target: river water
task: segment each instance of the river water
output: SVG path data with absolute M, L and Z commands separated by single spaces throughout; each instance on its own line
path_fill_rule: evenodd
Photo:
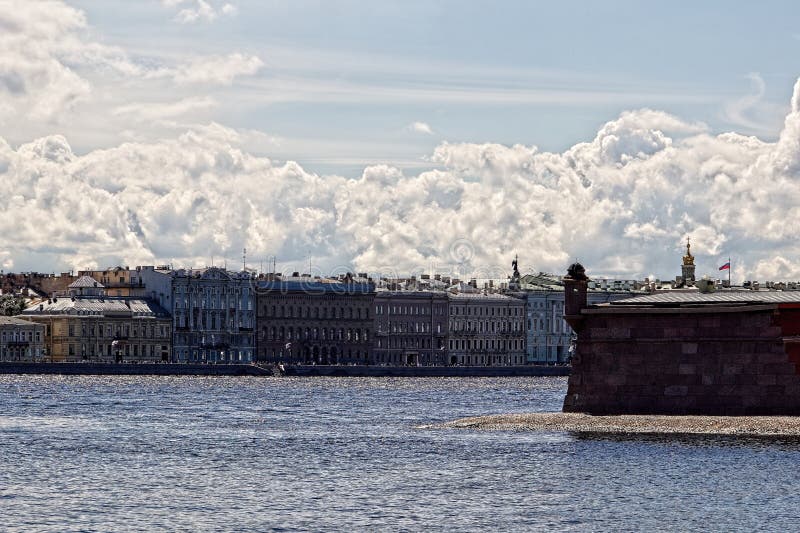
M 556 433 L 422 429 L 418 426 L 474 415 L 559 410 L 566 386 L 565 378 L 265 378 L 0 376 L 0 530 L 21 531 L 252 530 L 301 531 L 462 531 L 779 530 L 797 530 L 800 513 L 800 441 L 725 437 L 618 437 Z

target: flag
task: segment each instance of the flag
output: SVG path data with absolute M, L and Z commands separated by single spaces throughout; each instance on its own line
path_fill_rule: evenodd
M 728 270 L 730 270 L 730 261 L 728 262 L 719 267 L 719 271 Z

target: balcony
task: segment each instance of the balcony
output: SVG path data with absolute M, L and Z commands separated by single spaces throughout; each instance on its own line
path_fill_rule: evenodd
M 10 347 L 28 347 L 30 343 L 29 341 L 16 340 L 12 340 L 7 342 L 6 345 Z

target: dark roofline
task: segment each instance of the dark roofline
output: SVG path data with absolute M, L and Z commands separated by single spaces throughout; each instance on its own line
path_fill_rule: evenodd
M 272 293 L 276 292 L 285 293 L 331 294 L 375 294 L 375 285 L 371 283 L 325 283 L 317 281 L 263 281 L 256 284 L 256 288 L 258 292 L 267 293 Z

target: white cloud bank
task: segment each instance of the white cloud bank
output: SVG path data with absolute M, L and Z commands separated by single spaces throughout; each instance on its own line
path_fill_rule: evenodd
M 155 142 L 123 144 L 112 149 L 76 156 L 63 136 L 49 136 L 14 149 L 0 138 L 0 181 L 6 190 L 0 197 L 0 258 L 17 266 L 53 270 L 94 265 L 172 263 L 178 265 L 206 265 L 212 256 L 236 258 L 245 246 L 254 262 L 276 254 L 280 265 L 303 265 L 309 255 L 322 272 L 340 268 L 407 273 L 435 269 L 502 274 L 514 253 L 519 253 L 522 267 L 561 272 L 576 258 L 585 264 L 590 275 L 643 276 L 653 272 L 666 278 L 678 274 L 683 242 L 691 234 L 700 274 L 712 274 L 728 255 L 734 258 L 735 277 L 800 279 L 800 255 L 794 225 L 800 218 L 800 85 L 798 81 L 781 136 L 775 144 L 732 133 L 711 136 L 702 125 L 688 123 L 665 113 L 646 109 L 627 112 L 602 127 L 594 139 L 559 153 L 540 152 L 534 147 L 517 145 L 442 143 L 430 158 L 439 168 L 408 176 L 389 166 L 370 166 L 356 179 L 315 175 L 294 162 L 280 163 L 244 151 L 242 134 L 216 124 L 193 128 L 178 137 Z M 33 257 L 50 264 L 32 265 Z

